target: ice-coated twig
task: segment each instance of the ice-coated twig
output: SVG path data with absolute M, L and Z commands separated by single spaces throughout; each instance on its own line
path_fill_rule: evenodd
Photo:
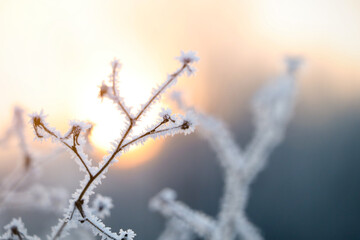
M 131 230 L 124 231 L 122 230 L 118 233 L 114 233 L 102 223 L 98 217 L 102 217 L 101 215 L 95 216 L 96 211 L 88 206 L 89 198 L 94 192 L 95 187 L 100 184 L 102 179 L 104 179 L 110 165 L 116 161 L 116 157 L 129 149 L 130 147 L 141 143 L 150 137 L 152 138 L 163 137 L 180 133 L 186 134 L 191 133 L 194 129 L 195 122 L 190 114 L 184 117 L 172 114 L 170 110 L 164 110 L 159 115 L 158 121 L 151 126 L 145 129 L 141 134 L 134 136 L 132 132 L 133 128 L 147 111 L 152 104 L 157 101 L 167 88 L 174 84 L 179 76 L 186 72 L 190 75 L 195 71 L 192 64 L 198 60 L 194 52 L 190 52 L 186 53 L 182 52 L 179 58 L 181 67 L 169 76 L 165 82 L 156 89 L 154 89 L 151 96 L 147 102 L 143 104 L 137 114 L 133 115 L 125 104 L 120 96 L 120 92 L 117 87 L 118 83 L 118 72 L 120 68 L 120 64 L 118 60 L 112 61 L 112 73 L 109 80 L 109 83 L 103 82 L 100 88 L 99 97 L 111 99 L 117 106 L 120 111 L 126 115 L 127 123 L 126 129 L 122 132 L 121 137 L 114 142 L 113 147 L 109 152 L 97 166 L 93 166 L 87 154 L 84 153 L 84 146 L 85 142 L 84 135 L 90 126 L 82 122 L 74 121 L 70 122 L 70 127 L 67 133 L 62 134 L 46 122 L 46 117 L 42 112 L 31 114 L 31 122 L 34 132 L 38 139 L 44 139 L 49 138 L 56 142 L 60 143 L 67 149 L 78 164 L 81 170 L 86 173 L 85 177 L 80 183 L 80 188 L 73 194 L 68 207 L 65 211 L 64 217 L 60 219 L 57 225 L 52 228 L 52 232 L 48 239 L 57 239 L 66 235 L 68 230 L 75 227 L 79 224 L 85 224 L 91 228 L 95 234 L 99 234 L 104 239 L 132 240 L 136 234 Z M 104 199 L 99 199 L 109 207 L 109 202 L 105 203 Z
M 159 212 L 167 218 L 170 222 L 182 220 L 187 226 L 183 231 L 190 231 L 205 239 L 212 240 L 233 240 L 237 237 L 248 240 L 259 240 L 263 239 L 258 229 L 246 217 L 245 210 L 249 193 L 249 186 L 265 165 L 271 152 L 282 140 L 287 126 L 293 111 L 296 92 L 295 73 L 301 61 L 297 58 L 286 58 L 287 70 L 285 74 L 261 89 L 254 98 L 252 108 L 254 114 L 255 130 L 254 136 L 246 148 L 242 150 L 235 141 L 227 127 L 221 121 L 201 113 L 194 111 L 197 116 L 200 131 L 199 132 L 210 144 L 215 151 L 220 164 L 224 172 L 225 183 L 223 196 L 218 216 L 214 219 L 192 210 L 184 204 L 175 200 L 176 193 L 168 189 L 164 190 L 150 201 L 150 208 Z M 181 108 L 187 108 L 177 93 L 174 98 Z M 163 234 L 170 232 L 173 227 L 169 222 Z

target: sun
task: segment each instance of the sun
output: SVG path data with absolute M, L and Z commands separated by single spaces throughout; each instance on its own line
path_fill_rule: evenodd
M 77 118 L 83 120 L 87 120 L 93 123 L 94 127 L 90 138 L 93 144 L 96 148 L 96 155 L 103 156 L 111 147 L 111 143 L 120 137 L 122 132 L 127 126 L 126 116 L 118 110 L 116 105 L 107 99 L 102 100 L 98 98 L 99 88 L 95 85 L 83 89 L 84 93 L 81 97 L 80 103 L 77 107 L 76 114 Z M 152 89 L 160 82 L 138 71 L 131 71 L 131 69 L 123 68 L 119 74 L 120 83 L 118 87 L 120 95 L 124 100 L 126 106 L 130 107 L 132 113 L 134 114 L 139 110 L 140 106 L 150 98 Z M 160 151 L 163 141 L 155 140 L 157 141 L 148 140 L 144 145 L 133 147 L 121 157 L 116 165 L 123 168 L 134 167 L 154 157 Z M 159 102 L 153 105 L 150 111 L 139 120 L 138 126 L 133 129 L 133 133 L 140 134 L 143 128 L 154 123 L 158 118 L 158 113 L 165 105 Z

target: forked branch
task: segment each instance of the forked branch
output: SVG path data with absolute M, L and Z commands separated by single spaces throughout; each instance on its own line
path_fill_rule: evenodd
M 82 146 L 84 141 L 81 133 L 85 133 L 87 126 L 81 123 L 72 124 L 72 128 L 63 136 L 58 132 L 48 126 L 42 113 L 32 115 L 32 123 L 35 133 L 38 138 L 45 138 L 49 137 L 61 143 L 71 150 L 73 156 L 85 170 L 88 176 L 81 182 L 81 188 L 74 193 L 70 205 L 67 210 L 64 217 L 54 229 L 51 238 L 56 239 L 61 237 L 69 222 L 75 223 L 78 222 L 82 223 L 86 222 L 93 227 L 94 231 L 106 238 L 131 240 L 135 235 L 131 230 L 125 231 L 121 230 L 119 234 L 112 233 L 102 224 L 100 220 L 93 216 L 88 210 L 89 197 L 92 193 L 94 189 L 100 182 L 108 168 L 114 161 L 118 154 L 126 151 L 129 147 L 145 140 L 149 137 L 153 137 L 173 135 L 179 133 L 188 134 L 194 130 L 194 121 L 190 115 L 184 117 L 172 115 L 170 111 L 165 111 L 160 114 L 160 120 L 149 129 L 145 129 L 144 133 L 134 137 L 130 138 L 133 127 L 137 124 L 137 122 L 168 87 L 175 83 L 177 78 L 186 72 L 190 75 L 196 70 L 190 65 L 198 60 L 194 52 L 183 53 L 183 51 L 178 59 L 182 64 L 180 68 L 168 77 L 168 79 L 156 90 L 154 90 L 152 95 L 148 101 L 144 104 L 136 115 L 132 117 L 130 111 L 127 109 L 120 96 L 117 87 L 118 70 L 120 69 L 120 64 L 116 59 L 112 63 L 112 73 L 110 79 L 110 86 L 103 82 L 100 88 L 99 96 L 111 99 L 127 117 L 128 127 L 117 142 L 116 146 L 108 156 L 104 157 L 103 161 L 95 168 L 91 166 L 91 163 L 83 152 Z

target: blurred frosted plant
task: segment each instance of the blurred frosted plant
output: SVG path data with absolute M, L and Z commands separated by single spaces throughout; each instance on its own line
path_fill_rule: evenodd
M 18 219 L 13 219 L 10 223 L 5 226 L 4 225 L 5 232 L 4 234 L 0 236 L 0 240 L 16 240 L 14 239 L 23 240 L 40 240 L 40 238 L 36 236 L 32 236 L 28 235 L 27 230 L 24 225 L 24 224 L 20 218 Z
M 123 231 L 121 228 L 119 234 L 119 239 L 124 240 L 132 240 L 134 239 L 136 235 L 135 232 L 134 232 L 131 230 L 130 229 L 126 231 Z
M 16 136 L 18 138 L 19 144 L 19 148 L 21 149 L 23 157 L 23 168 L 26 169 L 30 167 L 31 162 L 31 158 L 26 141 L 25 137 L 24 132 L 25 125 L 23 115 L 24 115 L 24 111 L 23 109 L 19 107 L 15 107 L 14 110 L 13 116 L 12 123 L 8 129 L 6 131 L 4 135 L 0 140 L 0 145 L 2 145 L 7 144 L 10 139 L 12 136 Z
M 112 199 L 108 197 L 103 196 L 99 194 L 98 193 L 92 203 L 91 212 L 96 216 L 99 218 L 103 219 L 108 216 L 110 216 L 110 210 L 113 208 Z
M 66 207 L 69 194 L 65 189 L 61 188 L 53 188 L 42 186 L 44 185 L 36 184 L 22 191 L 18 191 L 11 193 L 11 197 L 6 201 L 6 209 L 17 209 L 15 210 L 23 209 L 40 210 L 49 212 L 60 213 Z
M 148 101 L 143 104 L 138 112 L 133 114 L 125 104 L 119 93 L 118 84 L 118 75 L 121 65 L 116 59 L 111 63 L 112 71 L 108 82 L 103 81 L 100 87 L 99 97 L 103 98 L 107 98 L 114 102 L 126 119 L 127 126 L 120 134 L 121 137 L 113 142 L 113 147 L 97 166 L 92 164 L 91 158 L 84 152 L 86 141 L 85 137 L 92 125 L 79 121 L 71 121 L 69 129 L 65 134 L 62 134 L 47 123 L 46 118 L 43 112 L 32 114 L 30 122 L 32 124 L 35 136 L 39 139 L 50 139 L 61 144 L 68 151 L 79 166 L 80 170 L 85 173 L 85 177 L 80 183 L 80 188 L 73 194 L 69 205 L 65 211 L 64 217 L 60 219 L 57 225 L 53 227 L 49 239 L 57 239 L 66 236 L 69 230 L 76 227 L 80 224 L 84 225 L 92 229 L 94 235 L 98 235 L 103 239 L 131 240 L 137 235 L 131 230 L 124 231 L 121 229 L 119 233 L 111 232 L 110 228 L 106 227 L 100 219 L 110 214 L 110 209 L 113 203 L 109 199 L 98 195 L 93 202 L 92 207 L 89 207 L 90 196 L 94 193 L 96 186 L 100 184 L 110 166 L 117 161 L 116 158 L 125 152 L 131 147 L 142 143 L 149 138 L 157 138 L 163 136 L 173 135 L 178 133 L 189 134 L 194 130 L 195 123 L 193 117 L 190 113 L 184 116 L 172 114 L 170 110 L 163 110 L 159 115 L 158 119 L 150 126 L 144 128 L 142 133 L 137 135 L 133 132 L 133 128 L 138 125 L 143 115 L 147 113 L 149 109 L 171 85 L 175 84 L 178 78 L 185 72 L 189 75 L 193 74 L 195 70 L 191 64 L 199 60 L 194 52 L 182 53 L 178 59 L 181 65 L 176 71 L 168 76 L 165 82 L 153 90 L 151 96 Z
M 179 240 L 190 240 L 194 239 L 195 235 L 194 235 L 193 231 L 190 230 L 188 224 L 183 221 L 175 217 L 171 217 L 166 223 L 166 225 L 165 229 L 158 238 L 158 240 L 170 240 L 174 239 Z
M 228 128 L 221 121 L 195 111 L 199 124 L 200 134 L 207 140 L 215 151 L 220 164 L 224 172 L 224 191 L 219 212 L 215 219 L 202 213 L 193 210 L 184 204 L 176 200 L 176 193 L 172 190 L 166 188 L 150 201 L 150 209 L 158 211 L 168 219 L 168 224 L 159 239 L 173 240 L 182 238 L 187 239 L 192 239 L 191 233 L 195 233 L 202 238 L 210 240 L 233 240 L 238 237 L 249 240 L 259 240 L 263 239 L 259 231 L 248 219 L 245 213 L 249 192 L 250 185 L 256 176 L 264 167 L 271 152 L 282 140 L 294 108 L 296 90 L 295 73 L 302 60 L 295 58 L 286 58 L 287 68 L 286 73 L 262 88 L 253 99 L 252 108 L 254 114 L 255 130 L 253 138 L 244 150 L 239 147 Z M 178 93 L 173 96 L 181 108 L 186 108 Z
M 0 140 L 0 144 L 4 145 L 7 144 L 12 136 L 16 137 L 19 143 L 19 147 L 23 156 L 23 160 L 17 163 L 17 166 L 7 175 L 1 180 L 0 189 L 0 210 L 12 208 L 20 209 L 34 209 L 34 208 L 53 212 L 57 212 L 62 209 L 68 195 L 66 190 L 57 188 L 48 188 L 38 184 L 33 186 L 30 185 L 34 182 L 34 176 L 38 176 L 42 166 L 44 164 L 55 158 L 63 150 L 57 149 L 52 153 L 47 155 L 37 156 L 38 154 L 31 150 L 26 141 L 25 134 L 24 110 L 19 107 L 15 107 L 12 123 L 5 133 L 3 138 Z M 52 200 L 56 204 L 51 208 L 49 208 L 49 201 Z M 30 186 L 21 191 L 18 190 L 21 186 L 23 189 L 25 184 Z

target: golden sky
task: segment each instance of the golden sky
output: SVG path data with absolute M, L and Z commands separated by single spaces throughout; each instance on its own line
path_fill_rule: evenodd
M 120 91 L 126 102 L 135 108 L 149 96 L 152 87 L 164 80 L 166 76 L 178 67 L 174 58 L 182 50 L 196 50 L 201 59 L 197 66 L 199 74 L 194 78 L 180 80 L 179 87 L 187 93 L 194 104 L 205 109 L 217 102 L 214 92 L 237 86 L 251 84 L 241 77 L 255 71 L 262 72 L 264 77 L 281 72 L 281 58 L 287 54 L 302 55 L 307 61 L 302 75 L 301 88 L 306 99 L 316 99 L 325 91 L 340 101 L 356 101 L 360 95 L 360 0 L 300 0 L 289 1 L 285 0 L 225 1 L 194 0 L 171 1 L 167 0 L 97 1 L 39 1 L 23 1 L 1 0 L 0 5 L 0 120 L 0 133 L 10 121 L 12 107 L 16 104 L 22 105 L 29 111 L 45 110 L 51 123 L 64 130 L 69 119 L 93 120 L 97 127 L 92 140 L 102 148 L 115 137 L 123 121 L 112 105 L 97 98 L 97 88 L 110 72 L 109 62 L 116 56 L 124 64 L 120 76 L 122 80 Z

